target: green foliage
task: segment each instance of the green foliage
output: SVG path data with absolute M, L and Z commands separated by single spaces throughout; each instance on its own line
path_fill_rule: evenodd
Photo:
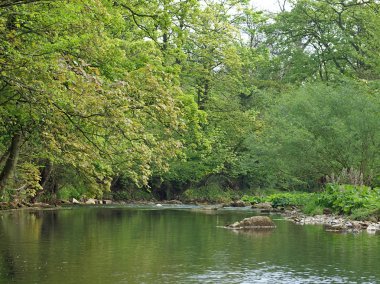
M 334 184 L 328 184 L 325 190 L 320 197 L 320 204 L 326 207 L 330 208 L 339 213 L 343 213 L 347 215 L 353 214 L 354 210 L 367 208 L 368 209 L 375 209 L 380 203 L 380 188 L 375 188 L 373 189 L 369 187 L 365 186 L 344 185 Z M 358 214 L 358 211 L 355 213 Z
M 273 207 L 280 207 L 299 206 L 305 204 L 305 201 L 313 195 L 310 193 L 278 193 L 276 194 L 270 195 L 265 198 L 266 201 L 271 203 Z
M 240 193 L 229 189 L 223 189 L 219 184 L 212 183 L 196 188 L 191 188 L 187 190 L 181 195 L 180 199 L 184 202 L 197 202 L 218 203 L 228 203 L 241 197 Z
M 283 81 L 294 82 L 303 82 L 309 79 L 329 80 L 339 78 L 343 75 L 369 79 L 378 78 L 379 64 L 379 18 L 377 12 L 379 4 L 375 1 L 355 1 L 349 4 L 344 1 L 317 0 L 304 0 L 300 1 L 292 1 L 292 9 L 276 15 L 274 21 L 264 28 L 268 38 L 268 44 L 273 46 L 273 53 L 277 55 L 272 60 L 276 67 L 273 68 L 272 79 L 281 76 Z
M 356 220 L 364 221 L 368 220 L 375 221 L 375 222 L 380 220 L 380 201 L 375 208 L 363 208 L 353 209 L 350 217 L 351 219 Z
M 252 167 L 257 169 L 257 174 L 265 177 L 272 187 L 293 188 L 317 187 L 320 179 L 333 173 L 339 173 L 344 169 L 354 168 L 359 170 L 364 180 L 369 180 L 370 176 L 380 171 L 380 127 L 379 120 L 380 98 L 378 89 L 366 84 L 348 81 L 334 85 L 316 84 L 308 84 L 292 92 L 285 95 L 271 108 L 266 117 L 264 131 L 249 138 L 251 142 L 250 150 L 255 153 L 257 163 L 252 163 Z
M 38 191 L 42 190 L 42 186 L 40 184 L 40 180 L 41 178 L 39 168 L 34 165 L 35 164 L 27 163 L 23 163 L 20 167 L 19 174 L 20 172 L 20 177 L 23 181 L 24 184 L 21 190 L 19 190 L 19 194 L 25 198 L 27 198 L 34 197 L 37 193 Z
M 99 197 L 110 190 L 111 182 L 116 176 L 124 176 L 133 186 L 118 193 L 122 199 L 145 198 L 145 192 L 138 189 L 155 184 L 178 185 L 182 188 L 166 187 L 179 194 L 189 186 L 201 185 L 212 177 L 221 180 L 188 190 L 189 199 L 224 200 L 236 197 L 229 189 L 276 188 L 291 190 L 319 188 L 327 175 L 333 183 L 340 172 L 354 169 L 339 181 L 346 182 L 351 173 L 361 183 L 374 186 L 380 183 L 380 173 L 379 76 L 380 66 L 379 53 L 380 23 L 378 15 L 378 3 L 372 1 L 347 5 L 340 1 L 314 0 L 292 1 L 292 8 L 273 17 L 250 9 L 248 0 L 234 1 L 161 0 L 143 1 L 70 0 L 9 3 L 0 7 L 0 186 L 0 190 L 19 189 L 19 198 L 41 198 L 40 193 L 53 198 L 59 190 L 63 198 L 84 196 Z M 270 202 L 277 206 L 297 205 L 302 202 L 294 196 L 272 195 Z M 311 202 L 306 210 L 313 211 Z
M 380 215 L 380 188 L 372 188 L 365 186 L 334 184 L 328 184 L 324 191 L 312 193 L 298 192 L 293 192 L 277 193 L 264 196 L 248 196 L 246 195 L 242 197 L 243 201 L 252 203 L 269 202 L 271 203 L 273 207 L 285 207 L 294 206 L 300 208 L 305 214 L 312 215 L 316 215 L 323 214 L 324 208 L 330 208 L 336 213 L 346 215 L 353 219 L 360 220 L 367 220 L 371 218 L 378 220 Z
M 135 190 L 127 191 L 122 191 L 112 192 L 110 195 L 111 199 L 115 200 L 116 201 L 145 201 L 152 200 L 154 199 L 153 195 L 149 192 L 141 189 L 133 189 Z
M 303 213 L 307 214 L 308 215 L 321 215 L 323 214 L 326 207 L 321 204 L 320 199 L 321 194 L 322 193 L 319 192 L 315 193 L 310 193 L 306 195 L 300 207 Z
M 87 194 L 88 191 L 87 188 L 83 187 L 75 187 L 71 185 L 67 185 L 65 186 L 59 190 L 57 197 L 58 199 L 63 200 L 70 200 L 73 198 L 80 200 L 83 196 Z
M 241 199 L 242 201 L 247 202 L 253 205 L 254 204 L 261 203 L 265 201 L 265 198 L 264 198 L 260 196 L 244 195 L 243 196 Z

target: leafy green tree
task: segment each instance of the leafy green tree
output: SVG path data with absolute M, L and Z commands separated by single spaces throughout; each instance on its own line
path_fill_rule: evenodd
M 0 27 L 2 43 L 0 52 L 1 126 L 1 144 L 3 165 L 0 176 L 1 189 L 5 188 L 11 173 L 17 165 L 17 155 L 23 163 L 28 163 L 41 171 L 42 176 L 45 169 L 49 172 L 55 166 L 72 168 L 83 174 L 96 191 L 109 186 L 110 177 L 116 172 L 125 171 L 135 183 L 147 183 L 151 166 L 166 167 L 165 160 L 176 154 L 180 142 L 170 138 L 173 130 L 181 130 L 180 118 L 181 112 L 176 99 L 182 94 L 172 74 L 163 68 L 161 51 L 151 43 L 142 40 L 130 42 L 122 13 L 119 9 L 107 1 L 94 0 L 87 3 L 73 0 L 65 2 L 22 4 L 2 8 Z M 20 175 L 15 181 L 15 185 L 24 183 Z M 38 180 L 42 186 L 49 173 Z
M 380 140 L 379 131 L 379 89 L 374 85 L 345 81 L 336 85 L 314 84 L 304 86 L 282 97 L 270 111 L 267 116 L 265 128 L 261 135 L 251 136 L 252 153 L 256 153 L 256 158 L 251 161 L 252 167 L 256 168 L 257 173 L 265 173 L 267 181 L 274 186 L 279 186 L 284 188 L 316 186 L 328 175 L 339 174 L 342 170 L 351 168 L 360 171 L 367 183 L 380 172 L 379 165 L 380 154 L 379 149 Z
M 378 1 L 303 0 L 293 1 L 291 10 L 279 13 L 275 18 L 275 22 L 267 27 L 268 42 L 274 55 L 274 59 L 277 63 L 277 77 L 290 82 L 302 82 L 308 78 L 312 79 L 329 80 L 337 78 L 341 75 L 353 76 L 365 79 L 377 79 L 379 72 L 379 61 L 378 57 L 379 47 L 379 17 L 378 13 L 379 5 Z

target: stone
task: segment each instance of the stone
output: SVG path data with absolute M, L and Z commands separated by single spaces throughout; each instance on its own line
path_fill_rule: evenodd
M 160 204 L 156 204 L 156 207 L 162 207 L 164 205 Z
M 253 205 L 252 208 L 256 209 L 267 210 L 272 210 L 273 208 L 270 202 L 265 202 L 263 203 L 258 203 Z
M 77 199 L 73 198 L 72 199 L 72 203 L 75 204 L 81 204 Z
M 240 200 L 236 201 L 234 201 L 230 203 L 230 206 L 233 207 L 245 207 L 246 205 L 244 201 Z
M 236 222 L 227 226 L 226 227 L 226 228 L 237 229 L 245 229 L 264 228 L 274 228 L 276 227 L 274 223 L 269 217 L 265 216 L 254 216 L 252 217 L 246 218 L 239 222 Z
M 368 233 L 375 233 L 379 231 L 380 231 L 380 223 L 373 223 L 375 224 L 370 224 L 366 229 Z
M 84 203 L 88 205 L 93 205 L 97 203 L 97 200 L 96 200 L 92 198 L 89 199 Z
M 106 205 L 112 204 L 113 203 L 112 200 L 103 200 L 102 203 Z

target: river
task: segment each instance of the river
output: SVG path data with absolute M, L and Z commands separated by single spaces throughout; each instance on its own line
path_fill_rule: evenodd
M 296 225 L 275 215 L 271 216 L 278 227 L 274 230 L 234 231 L 220 227 L 255 214 L 253 211 L 245 209 L 200 210 L 196 207 L 176 206 L 152 207 L 136 206 L 114 207 L 93 207 L 69 208 L 54 210 L 19 210 L 0 213 L 0 283 L 92 283 L 271 283 L 380 283 L 380 235 L 370 235 L 365 232 L 354 234 L 343 234 L 327 232 L 320 226 L 307 225 L 303 226 Z

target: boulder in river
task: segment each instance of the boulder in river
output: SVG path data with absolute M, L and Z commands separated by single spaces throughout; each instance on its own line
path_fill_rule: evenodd
M 234 223 L 226 226 L 226 228 L 235 229 L 245 229 L 274 228 L 276 227 L 273 221 L 267 216 L 254 216 L 252 217 L 246 218 L 241 221 L 237 222 Z

